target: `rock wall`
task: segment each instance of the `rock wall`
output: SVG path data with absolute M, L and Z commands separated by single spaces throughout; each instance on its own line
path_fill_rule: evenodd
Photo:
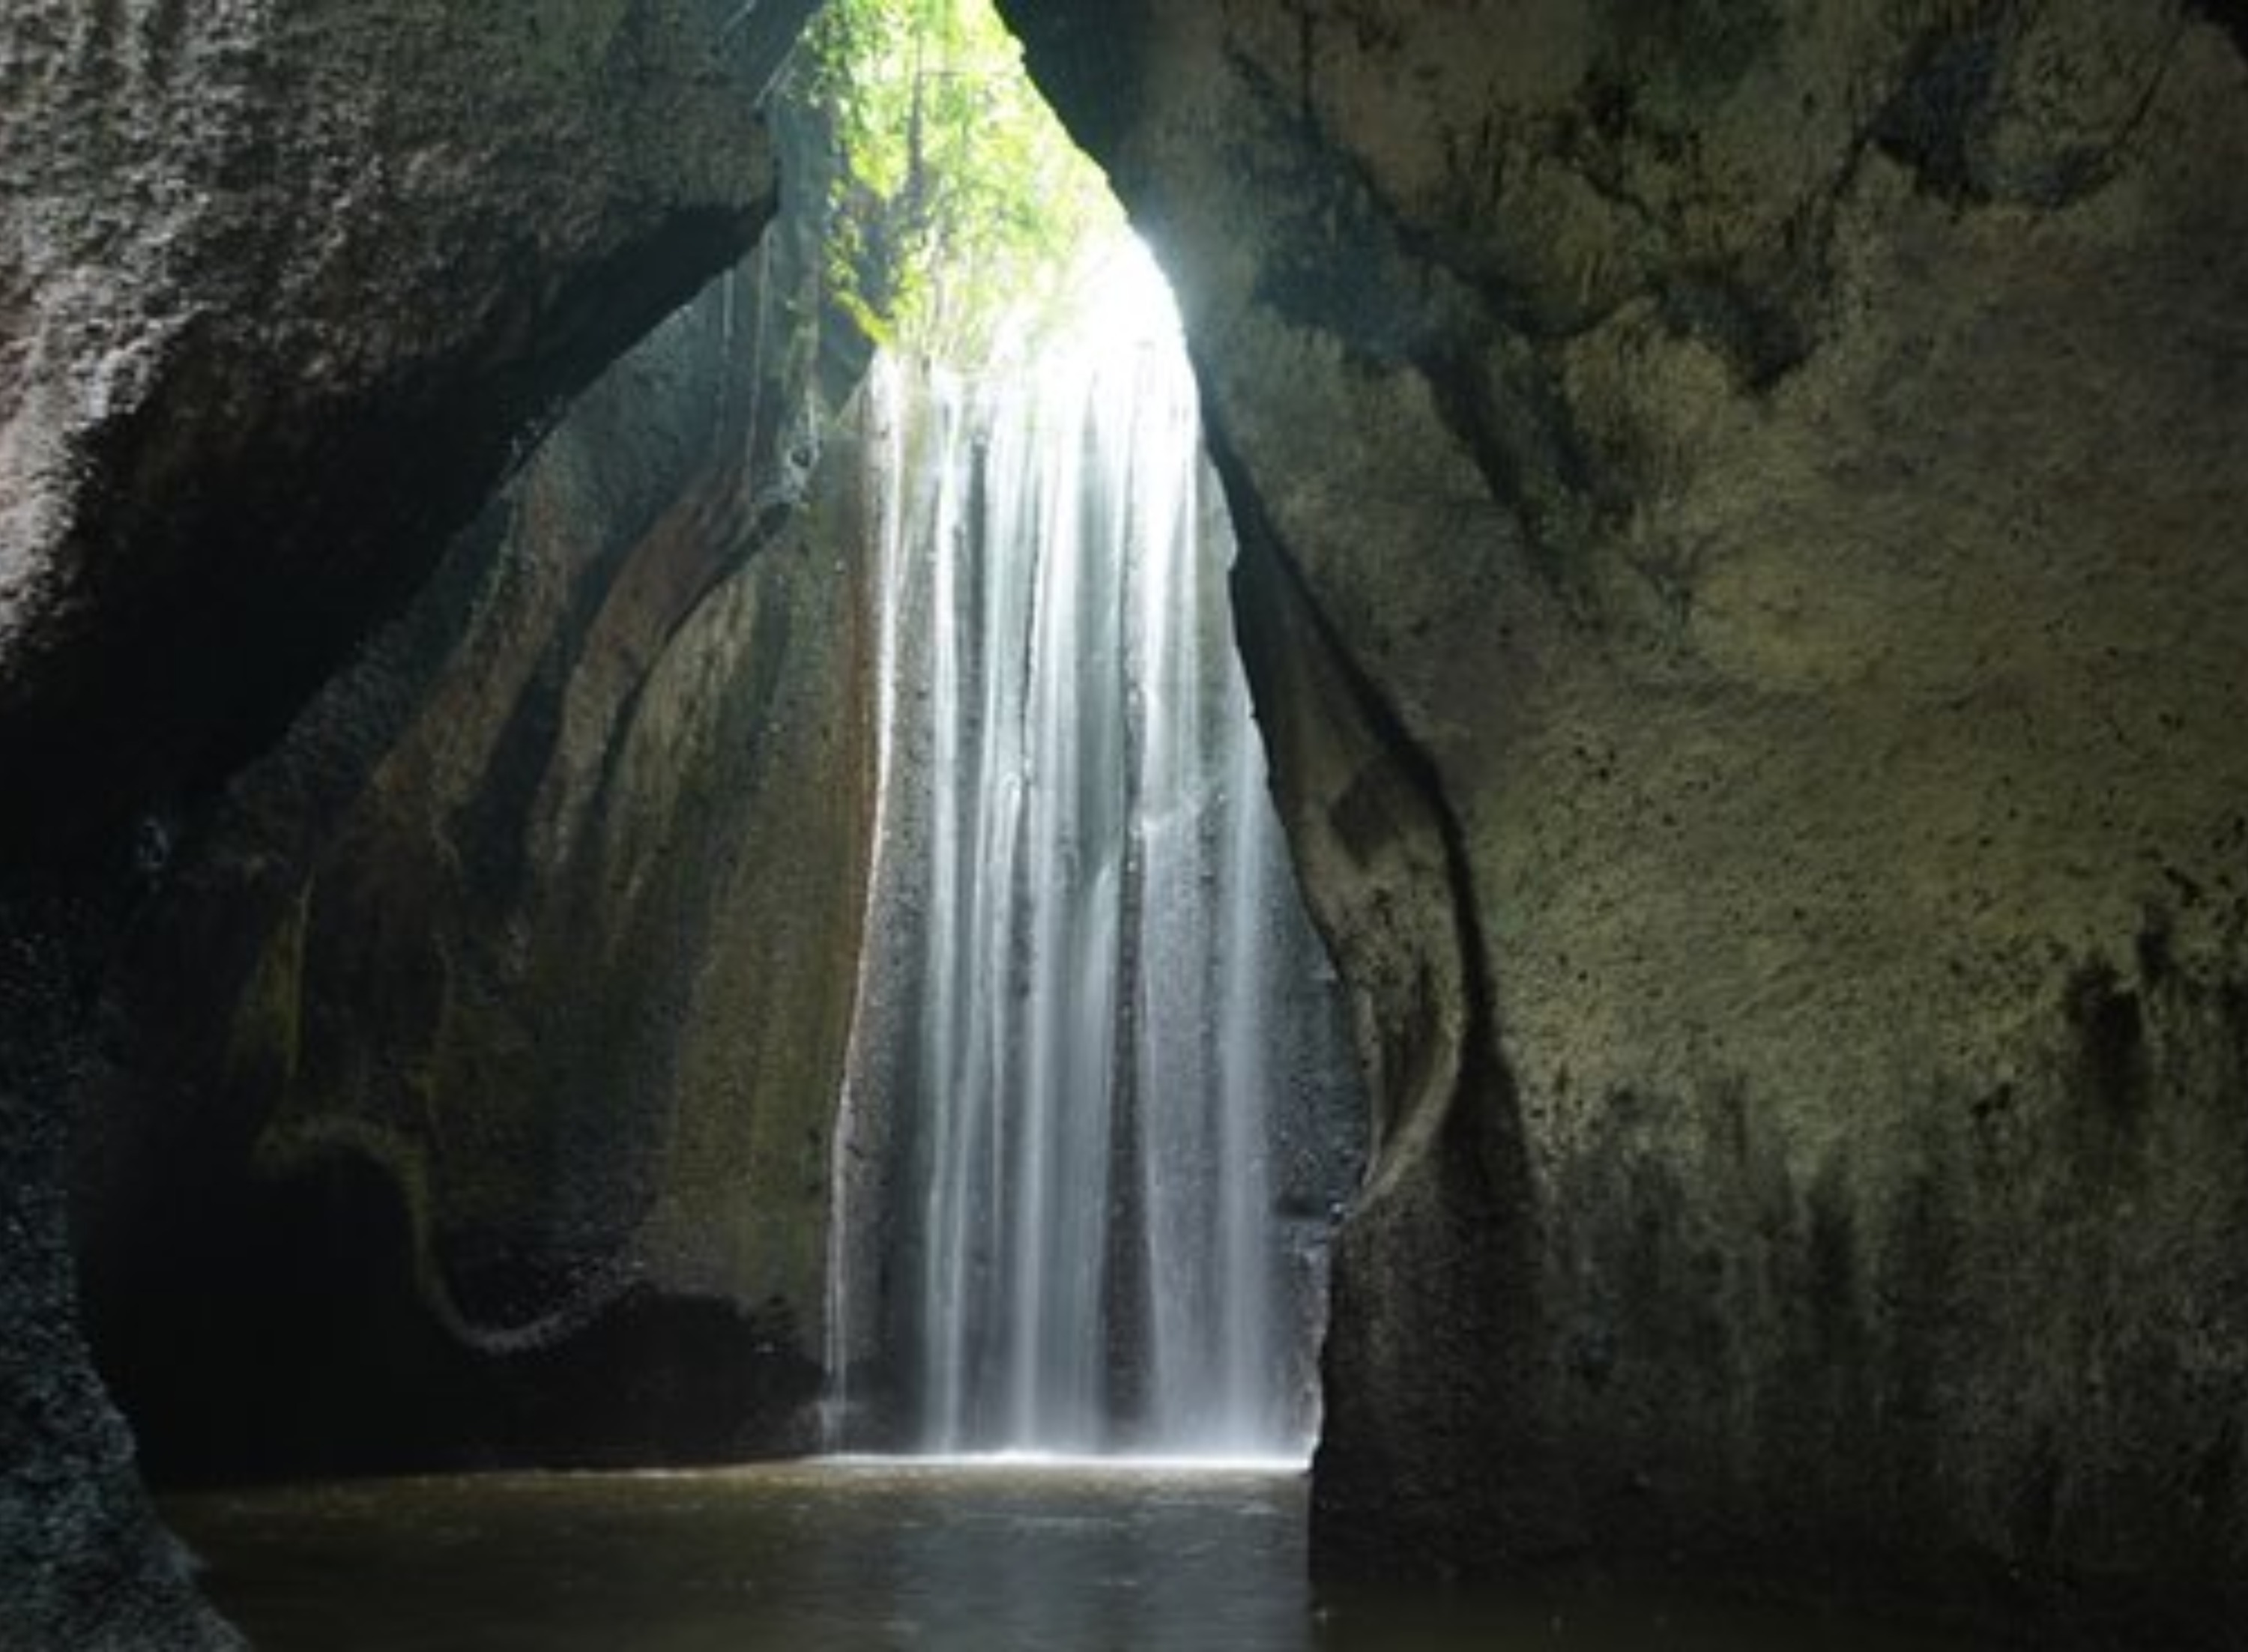
M 6 497 L 0 752 L 43 786 L 40 809 L 9 811 L 9 845 L 65 846 L 117 812 L 221 777 L 276 731 L 375 611 L 413 590 L 449 532 L 478 507 L 527 422 L 577 387 L 744 246 L 773 197 L 753 99 L 778 58 L 741 36 L 717 0 L 596 0 L 507 19 L 408 4 L 192 7 L 156 0 L 93 7 L 33 0 L 9 16 L 0 136 L 11 159 L 0 282 L 9 392 L 0 449 Z
M 820 332 L 819 225 L 791 215 L 746 262 L 658 328 L 579 401 L 408 612 L 184 840 L 113 977 L 123 1045 L 89 1110 L 80 1203 L 85 1289 L 97 1356 L 160 1482 L 512 1463 L 640 1464 L 768 1452 L 810 1438 L 804 1410 L 817 1392 L 829 1110 L 840 1083 L 864 887 L 867 651 L 860 638 L 854 452 L 818 463 L 823 438 L 865 362 L 862 341 Z
M 2247 696 L 2248 316 L 2248 64 L 2214 13 L 2169 4 L 1434 3 L 1009 0 L 1039 79 L 1113 177 L 1179 285 L 1245 551 L 1236 595 L 1301 866 L 1360 1004 L 1361 1045 L 1377 1093 L 1375 1164 L 1340 1247 L 1314 1517 L 1321 1564 L 1508 1573 L 1594 1561 L 1962 1609 L 2162 1642 L 2231 1643 L 2248 1566 L 2248 752 L 2236 726 Z
M 65 1171 L 77 1097 L 105 1084 L 115 1043 L 101 1004 L 118 961 L 226 776 L 280 730 L 373 620 L 413 589 L 522 448 L 525 429 L 745 247 L 773 203 L 773 167 L 753 105 L 806 5 L 605 0 L 511 11 L 385 3 L 192 7 L 156 0 L 94 6 L 24 0 L 0 31 L 0 1294 L 10 1329 L 0 1370 L 0 1641 L 15 1647 L 185 1647 L 229 1640 L 192 1601 L 182 1561 L 148 1519 L 132 1467 L 132 1443 L 88 1372 L 65 1237 Z M 340 770 L 305 769 L 307 820 L 334 802 L 398 707 L 377 703 L 339 720 Z M 185 988 L 230 960 L 188 952 Z

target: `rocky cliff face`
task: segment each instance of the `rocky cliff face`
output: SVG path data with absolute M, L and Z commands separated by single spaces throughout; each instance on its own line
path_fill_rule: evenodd
M 2132 1610 L 2157 1638 L 2230 1634 L 2248 1564 L 2248 1110 L 2247 561 L 2242 554 L 2248 76 L 2236 39 L 2192 8 L 1922 4 L 1197 4 L 1014 0 L 1036 72 L 1114 176 L 1179 284 L 1247 554 L 1237 597 L 1307 881 L 1363 1004 L 1363 1045 L 1380 1093 L 1376 1164 L 1340 1252 L 1316 1533 L 1324 1562 L 1508 1572 L 1580 1555 L 2097 1614 Z
M 419 598 L 186 839 L 113 976 L 122 1045 L 90 1109 L 81 1194 L 84 1286 L 98 1358 L 161 1481 L 521 1462 L 644 1463 L 769 1452 L 807 1439 L 821 1297 L 828 1112 L 840 1083 L 867 838 L 853 454 L 817 465 L 823 435 L 865 360 L 854 333 L 821 347 L 818 222 L 788 216 L 751 257 L 659 328 L 579 400 Z
M 0 1640 L 24 1647 L 218 1644 L 141 1507 L 127 1439 L 86 1370 L 64 1233 L 63 1163 L 76 1098 L 99 1081 L 110 1045 L 94 1008 L 154 886 L 175 871 L 220 781 L 287 720 L 371 620 L 409 591 L 483 499 L 536 420 L 743 250 L 771 209 L 775 178 L 753 103 L 807 6 L 624 0 L 492 14 L 394 3 L 191 8 L 158 1 L 90 7 L 29 0 L 0 27 L 0 1138 L 8 1143 L 0 1176 L 0 1287 L 11 1331 L 0 1362 Z M 309 819 L 350 794 L 349 772 L 404 712 L 380 701 L 339 719 L 340 771 L 302 769 Z M 187 997 L 230 962 L 187 949 Z
M 8 319 L 8 404 L 0 439 L 7 502 L 0 742 L 12 771 L 39 777 L 42 807 L 9 811 L 9 843 L 66 844 L 116 812 L 220 776 L 273 731 L 376 609 L 411 591 L 449 531 L 476 510 L 527 422 L 579 386 L 744 245 L 773 198 L 753 104 L 775 50 L 728 28 L 733 7 L 679 0 L 603 0 L 505 20 L 404 4 L 193 8 L 152 0 L 93 8 L 35 0 L 10 15 L 0 135 L 11 158 L 0 313 Z

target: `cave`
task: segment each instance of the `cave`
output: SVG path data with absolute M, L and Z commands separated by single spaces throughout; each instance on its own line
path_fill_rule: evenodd
M 1512 1634 L 1644 1645 L 1612 1602 L 1706 1599 L 2039 1645 L 2237 1646 L 2248 1605 L 2248 33 L 2218 0 L 998 0 L 1028 71 L 1169 278 L 1231 560 L 1221 583 L 1286 861 L 1318 939 L 1356 1094 L 1307 1126 L 1318 1167 L 1283 1203 L 1321 1234 L 1317 1438 L 1307 1476 L 1244 1491 L 1169 1560 L 1223 1589 L 1226 1541 L 1316 1580 L 1228 1642 L 1293 1647 L 1436 1636 L 1415 1609 L 1497 1587 Z M 378 1485 L 431 1532 L 511 1474 L 763 1463 L 769 1512 L 702 1536 L 810 1575 L 870 1540 L 806 1463 L 838 1410 L 831 1243 L 879 814 L 883 629 L 866 605 L 867 392 L 895 237 L 805 84 L 817 0 L 570 0 L 536 9 L 17 0 L 0 43 L 0 1645 L 30 1649 L 236 1646 L 188 1546 L 217 1497 L 263 1484 L 295 1537 L 357 1533 Z M 602 1535 L 597 1473 L 530 1482 L 504 1564 L 538 1573 L 546 1518 Z M 990 1507 L 905 1473 L 885 1504 L 975 1534 Z M 661 1525 L 699 1498 L 686 1475 L 622 1478 Z M 1083 1511 L 1005 1482 L 1008 1518 L 1065 1530 Z M 1039 1632 L 1087 1645 L 1127 1632 L 1074 1601 Z M 1187 1645 L 1212 1624 L 1155 1617 L 1127 1639 Z M 620 1557 L 613 1590 L 653 1614 L 658 1582 Z

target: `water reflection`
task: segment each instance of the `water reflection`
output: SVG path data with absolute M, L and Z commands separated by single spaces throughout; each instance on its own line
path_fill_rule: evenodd
M 207 1588 L 265 1652 L 744 1652 L 752 1648 L 1005 1652 L 1006 1649 L 1265 1652 L 1445 1652 L 1561 1647 L 1609 1652 L 1657 1647 L 1683 1652 L 1936 1652 L 1936 1643 L 1793 1619 L 1683 1618 L 1631 1602 L 1561 1611 L 1517 1599 L 1363 1590 L 1316 1596 L 1306 1580 L 1302 1476 L 1254 1467 L 1230 1469 L 860 1462 L 796 1464 L 688 1475 L 502 1476 L 327 1485 L 176 1498 L 167 1511 L 208 1565 Z

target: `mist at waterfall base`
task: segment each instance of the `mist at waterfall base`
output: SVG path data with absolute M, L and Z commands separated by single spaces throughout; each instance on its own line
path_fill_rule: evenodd
M 1301 1458 L 1316 1429 L 1315 1361 L 1326 1232 L 1354 1164 L 1359 1101 L 1332 974 L 1297 897 L 1231 634 L 1225 586 L 1233 540 L 1201 439 L 1195 386 L 1164 278 L 1136 241 L 1105 251 L 1067 325 L 1025 360 L 970 378 L 884 357 L 866 398 L 869 484 L 881 534 L 875 590 L 881 703 L 879 840 L 853 1070 L 837 1132 L 830 1269 L 828 1444 L 837 1450 Z

